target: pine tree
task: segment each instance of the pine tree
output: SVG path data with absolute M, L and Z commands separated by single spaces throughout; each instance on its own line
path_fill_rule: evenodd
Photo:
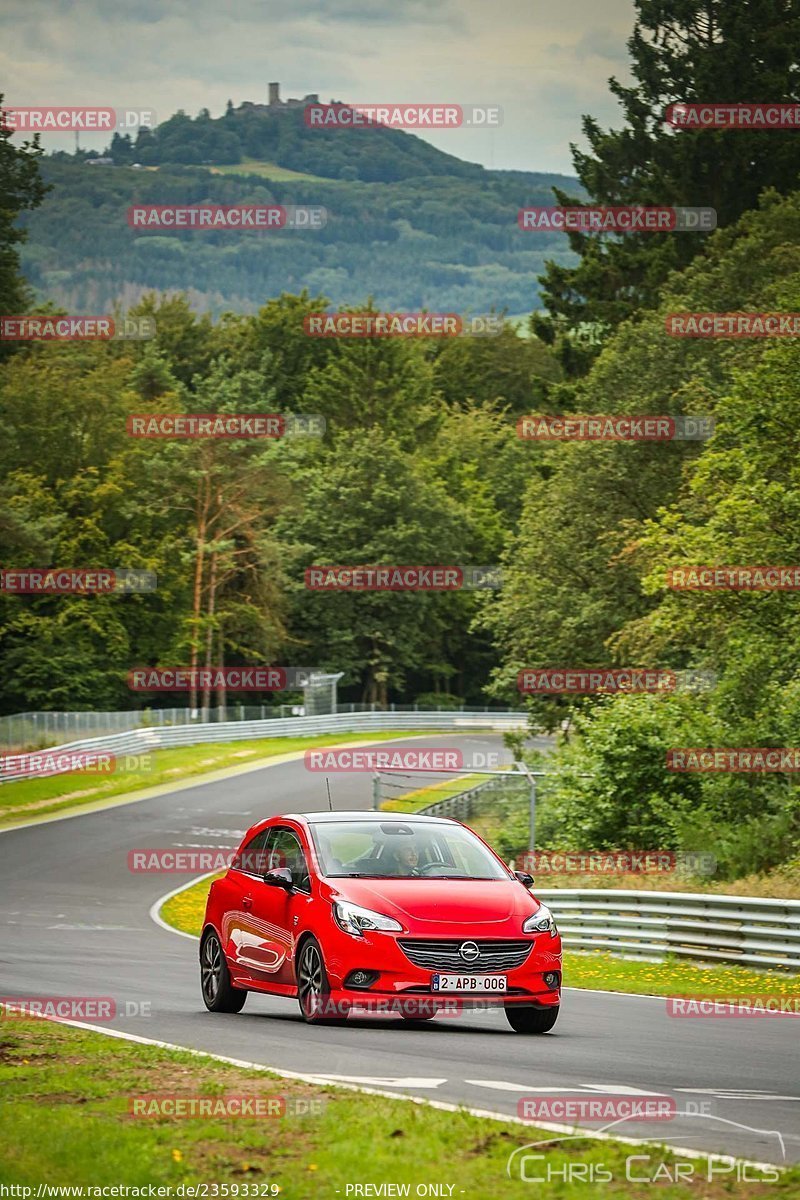
M 800 4 L 795 0 L 636 0 L 637 20 L 628 44 L 634 79 L 629 87 L 611 78 L 608 86 L 620 102 L 626 121 L 621 129 L 603 130 L 592 116 L 583 116 L 582 128 L 590 149 L 571 148 L 575 170 L 592 203 L 612 206 L 629 204 L 707 206 L 716 209 L 718 228 L 733 224 L 744 211 L 756 207 L 759 194 L 769 186 L 784 194 L 800 186 L 800 131 L 674 129 L 663 121 L 667 105 L 696 102 L 797 102 L 800 98 Z M 573 374 L 581 374 L 607 333 L 638 310 L 654 306 L 668 272 L 685 267 L 704 247 L 707 233 L 632 233 L 617 237 L 570 233 L 570 244 L 581 260 L 573 269 L 550 262 L 540 280 L 548 316 L 536 319 L 536 332 L 549 343 L 558 342 L 563 366 Z M 582 203 L 556 189 L 559 205 Z

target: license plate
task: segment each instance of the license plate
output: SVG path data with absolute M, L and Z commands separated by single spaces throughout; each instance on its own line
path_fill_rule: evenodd
M 506 975 L 490 974 L 473 974 L 467 975 L 445 974 L 435 974 L 432 978 L 432 990 L 436 992 L 507 992 L 507 979 Z

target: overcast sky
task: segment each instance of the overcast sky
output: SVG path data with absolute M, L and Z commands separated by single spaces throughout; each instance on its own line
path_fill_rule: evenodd
M 504 124 L 494 131 L 452 130 L 429 135 L 428 140 L 460 157 L 500 168 L 572 172 L 568 142 L 580 139 L 580 115 L 588 111 L 605 124 L 620 125 L 619 110 L 606 88 L 609 74 L 627 79 L 627 42 L 634 20 L 632 0 L 379 0 L 140 0 L 2 0 L 4 33 L 0 56 L 0 77 L 7 105 L 100 105 L 153 108 L 160 120 L 181 108 L 194 115 L 202 106 L 219 116 L 228 99 L 266 101 L 268 81 L 280 81 L 282 98 L 317 92 L 321 98 L 368 102 L 448 102 L 502 106 Z M 72 134 L 46 136 L 46 149 L 74 148 Z M 99 148 L 101 143 L 84 136 L 83 146 Z

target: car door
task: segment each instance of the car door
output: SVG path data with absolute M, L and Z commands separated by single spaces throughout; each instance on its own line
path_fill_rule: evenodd
M 253 892 L 253 913 L 262 940 L 257 950 L 248 950 L 254 965 L 275 984 L 288 988 L 294 984 L 294 949 L 298 933 L 304 926 L 305 907 L 311 903 L 311 892 L 308 859 L 297 832 L 287 827 L 273 826 L 266 847 L 266 870 L 288 867 L 291 871 L 294 885 L 291 891 L 261 882 Z M 258 961 L 253 957 L 257 953 Z
M 252 838 L 235 858 L 223 883 L 224 893 L 223 942 L 234 981 L 252 977 L 259 980 L 273 978 L 281 960 L 281 950 L 258 914 L 260 891 L 269 889 L 263 883 L 263 875 L 267 868 L 267 843 L 272 829 L 267 827 Z

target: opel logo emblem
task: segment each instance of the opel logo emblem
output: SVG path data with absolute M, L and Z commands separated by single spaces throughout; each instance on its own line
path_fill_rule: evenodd
M 474 963 L 480 956 L 480 950 L 477 944 L 473 941 L 467 941 L 462 944 L 459 949 L 460 956 L 466 963 Z

